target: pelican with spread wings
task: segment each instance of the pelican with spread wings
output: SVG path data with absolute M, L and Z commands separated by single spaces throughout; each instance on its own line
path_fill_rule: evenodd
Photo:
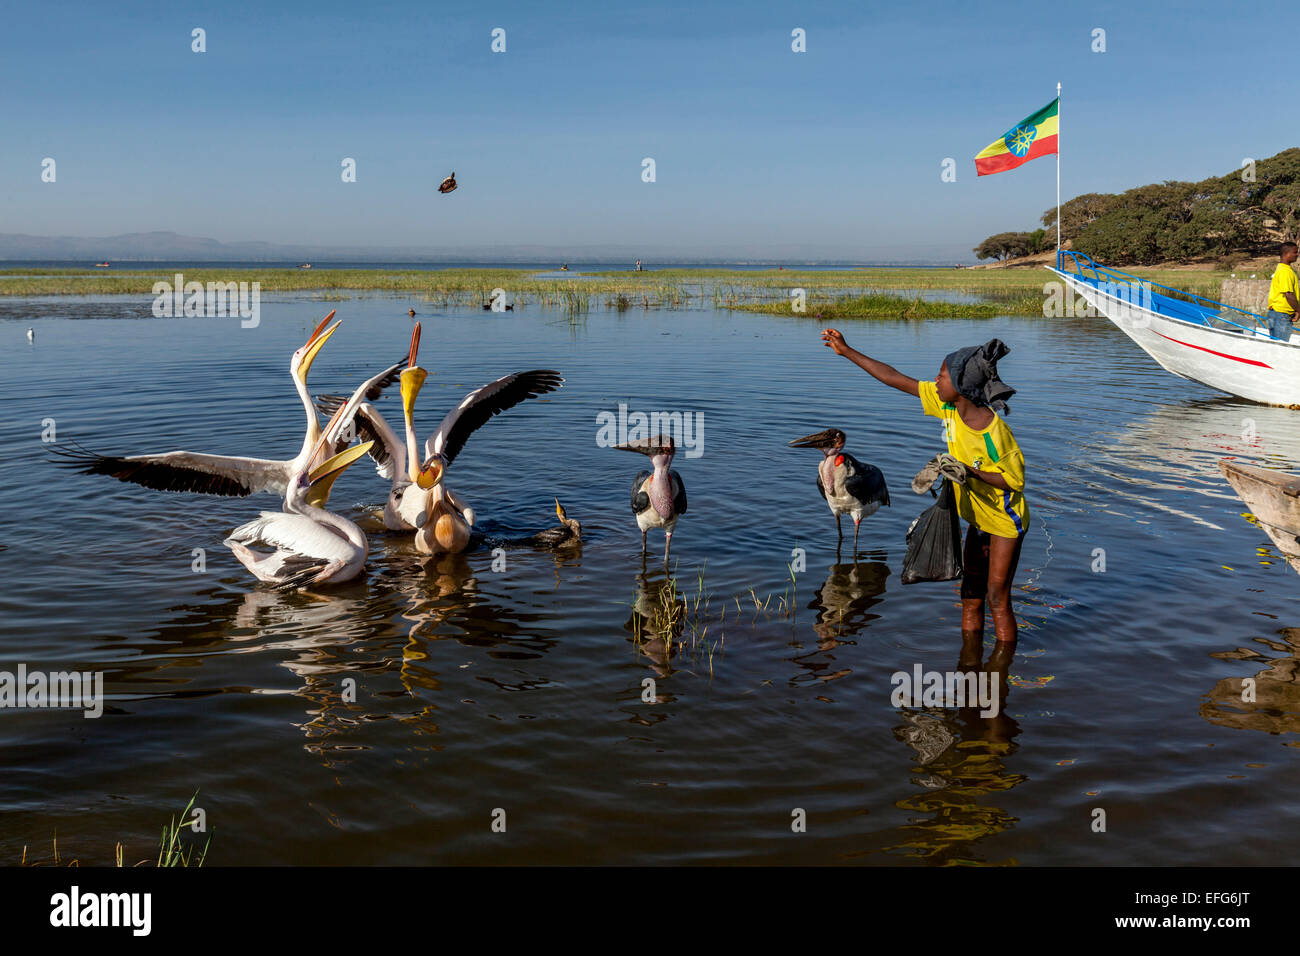
M 405 439 L 399 437 L 370 402 L 324 395 L 317 401 L 323 411 L 343 415 L 335 431 L 344 429 L 353 421 L 358 439 L 374 442 L 370 453 L 379 475 L 392 483 L 384 511 L 385 526 L 392 531 L 413 531 L 417 550 L 430 554 L 462 552 L 468 546 L 475 517 L 472 508 L 443 481 L 447 469 L 463 449 L 469 436 L 494 416 L 526 400 L 557 390 L 565 380 L 554 370 L 536 370 L 512 373 L 471 391 L 442 421 L 436 432 L 426 441 L 422 460 L 413 419 L 415 402 L 428 373 L 416 365 L 421 324 L 415 323 L 406 367 L 399 376 L 405 423 Z M 380 375 L 366 395 L 373 400 L 392 378 Z
M 314 360 L 342 322 L 326 327 L 335 314 L 332 310 L 314 330 L 305 344 L 293 353 L 290 364 L 290 373 L 306 414 L 306 431 L 299 454 L 290 460 L 272 460 L 247 457 L 215 455 L 181 450 L 162 453 L 125 456 L 101 456 L 79 446 L 51 448 L 63 465 L 84 474 L 105 475 L 157 490 L 244 497 L 261 491 L 285 496 L 295 476 L 305 468 L 322 433 L 317 413 L 307 388 L 307 376 Z M 323 504 L 322 494 L 330 481 L 311 486 L 308 497 L 313 504 Z M 400 362 L 385 373 L 395 381 L 403 366 Z

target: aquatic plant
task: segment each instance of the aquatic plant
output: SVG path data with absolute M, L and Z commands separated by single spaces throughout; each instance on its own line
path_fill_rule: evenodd
M 186 820 L 197 797 L 197 790 L 178 818 L 173 818 L 163 827 L 158 854 L 154 865 L 161 867 L 202 867 L 212 840 L 210 836 L 195 859 L 196 846 L 182 840 L 182 831 L 193 832 Z M 19 866 L 37 866 L 46 865 L 76 867 L 82 866 L 79 858 L 65 859 L 60 856 L 56 831 L 52 840 L 52 857 L 47 861 L 28 861 L 28 847 L 24 844 Z M 114 855 L 114 865 L 119 868 L 125 867 L 125 845 L 120 841 L 115 844 Z M 148 860 L 143 860 L 133 865 L 144 865 Z

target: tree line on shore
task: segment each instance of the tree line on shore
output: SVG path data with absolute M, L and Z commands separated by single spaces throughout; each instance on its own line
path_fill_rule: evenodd
M 1243 255 L 1254 256 L 1272 252 L 1280 242 L 1300 237 L 1300 148 L 1290 148 L 1262 161 L 1246 160 L 1235 172 L 1197 182 L 1169 181 L 1137 187 L 1122 193 L 1088 193 L 1070 200 L 1060 207 L 1062 247 L 1078 250 L 1111 265 L 1141 265 Z M 1004 260 L 1054 249 L 1057 208 L 1051 207 L 1041 217 L 1042 228 L 1026 232 L 1004 232 L 989 237 L 973 249 L 978 259 Z

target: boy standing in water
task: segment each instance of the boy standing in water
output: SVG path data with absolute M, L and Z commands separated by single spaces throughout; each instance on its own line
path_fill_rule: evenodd
M 823 343 L 885 384 L 920 398 L 924 414 L 942 419 L 949 454 L 964 466 L 966 483 L 953 485 L 959 515 L 969 523 L 963 554 L 964 571 L 961 588 L 963 644 L 978 648 L 982 642 L 986 598 L 992 615 L 999 649 L 1014 647 L 1018 628 L 1010 603 L 1010 589 L 1031 515 L 1024 497 L 1025 467 L 1023 456 L 1008 426 L 995 410 L 1006 410 L 1006 401 L 1015 391 L 997 378 L 996 362 L 1010 350 L 999 340 L 955 351 L 946 357 L 934 381 L 918 381 L 849 347 L 839 331 L 826 328 L 822 334 Z

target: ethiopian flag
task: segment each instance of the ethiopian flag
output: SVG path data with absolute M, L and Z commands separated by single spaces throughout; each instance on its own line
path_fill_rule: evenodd
M 1057 153 L 1059 96 L 1040 110 L 1021 121 L 975 156 L 977 175 L 992 174 L 1015 168 L 1038 157 Z

